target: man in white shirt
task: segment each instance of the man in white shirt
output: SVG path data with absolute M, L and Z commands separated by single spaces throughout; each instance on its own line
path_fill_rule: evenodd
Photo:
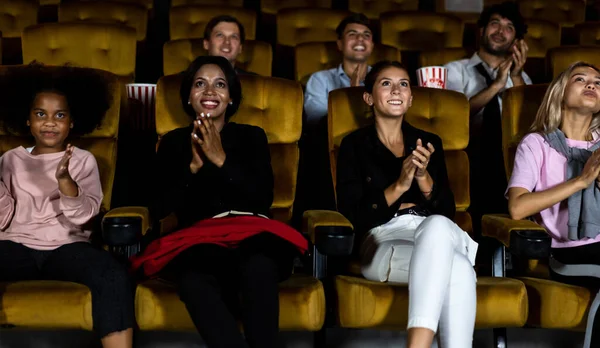
M 507 205 L 504 195 L 507 184 L 503 162 L 501 124 L 501 113 L 502 107 L 501 94 L 505 89 L 525 84 L 531 84 L 531 79 L 523 70 L 527 57 L 528 47 L 523 38 L 528 30 L 515 2 L 505 2 L 492 6 L 482 13 L 478 22 L 481 37 L 479 50 L 470 58 L 452 62 L 445 65 L 448 71 L 447 88 L 464 93 L 469 100 L 471 110 L 469 147 L 467 151 L 469 155 L 471 170 L 471 203 L 474 226 L 479 226 L 481 215 L 488 213 L 502 213 L 507 211 Z

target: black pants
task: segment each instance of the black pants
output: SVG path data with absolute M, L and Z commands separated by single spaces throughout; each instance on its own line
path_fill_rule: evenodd
M 600 243 L 594 243 L 581 246 L 566 248 L 552 248 L 552 257 L 561 263 L 566 265 L 573 264 L 583 264 L 600 265 Z M 558 274 L 550 268 L 550 274 L 552 279 L 563 283 L 586 287 L 592 289 L 592 293 L 600 289 L 600 278 L 592 277 L 584 277 L 566 276 Z M 592 328 L 592 337 L 590 347 L 600 347 L 600 311 L 598 311 L 595 316 Z
M 291 244 L 271 234 L 264 233 L 244 240 L 235 250 L 212 244 L 203 244 L 194 246 L 179 254 L 165 269 L 165 277 L 170 277 L 178 284 L 180 298 L 184 303 L 198 331 L 209 348 L 221 347 L 234 348 L 240 347 L 267 348 L 281 347 L 279 340 L 279 298 L 278 283 L 291 275 L 295 253 Z M 240 317 L 244 328 L 245 338 L 240 332 L 236 317 Z
M 119 263 L 106 251 L 95 247 L 88 243 L 80 242 L 65 245 L 50 251 L 41 251 L 28 248 L 21 244 L 9 241 L 0 241 L 0 281 L 49 280 L 69 281 L 82 284 L 90 288 L 92 300 L 92 314 L 94 329 L 101 338 L 111 333 L 125 330 L 133 327 L 135 323 L 134 304 L 134 289 L 126 269 Z

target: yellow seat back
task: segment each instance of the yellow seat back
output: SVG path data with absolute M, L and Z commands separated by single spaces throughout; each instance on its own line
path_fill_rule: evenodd
M 292 215 L 292 208 L 295 197 L 299 156 L 298 144 L 302 128 L 302 119 L 303 97 L 301 85 L 297 82 L 278 78 L 245 75 L 240 77 L 243 99 L 239 109 L 231 119 L 233 122 L 249 124 L 261 127 L 266 133 L 270 147 L 271 159 L 274 175 L 274 198 L 271 212 L 274 218 L 283 222 L 289 222 Z M 182 108 L 179 93 L 181 81 L 181 75 L 168 75 L 160 78 L 157 85 L 156 106 L 156 122 L 157 132 L 160 137 L 171 130 L 189 125 L 191 121 L 189 117 Z
M 120 113 L 120 84 L 116 75 L 104 71 L 100 71 L 101 74 L 105 75 L 112 88 L 112 103 L 110 108 L 107 112 L 99 128 L 91 133 L 81 137 L 71 137 L 70 141 L 76 146 L 89 151 L 94 155 L 98 164 L 100 176 L 104 197 L 102 204 L 103 211 L 109 211 L 112 197 L 112 192 L 115 174 L 117 154 L 117 146 L 118 128 Z M 13 148 L 20 146 L 34 146 L 34 139 L 28 134 L 18 135 L 7 135 L 7 133 L 0 129 L 0 156 L 5 152 Z M 21 69 L 25 66 L 19 65 L 14 66 L 0 66 L 0 78 L 10 69 Z M 47 69 L 56 69 L 56 67 L 47 67 Z M 82 70 L 87 68 L 77 68 Z
M 24 29 L 29 26 L 33 25 L 37 23 L 38 8 L 39 6 L 36 1 L 28 0 L 2 0 L 0 3 L 0 30 L 4 38 L 20 38 Z
M 295 53 L 295 79 L 305 85 L 312 74 L 318 71 L 337 67 L 342 61 L 342 55 L 337 46 L 337 42 L 311 42 L 297 45 L 294 49 Z M 368 63 L 370 65 L 382 60 L 387 60 L 400 61 L 400 52 L 394 47 L 383 45 L 375 45 L 373 52 L 369 58 Z
M 527 21 L 528 31 L 524 38 L 528 45 L 529 49 L 528 54 L 528 58 L 545 58 L 547 54 L 548 50 L 560 46 L 561 38 L 561 28 L 559 24 L 545 20 L 537 19 L 529 19 Z
M 442 66 L 452 61 L 468 58 L 473 54 L 466 49 L 462 47 L 457 48 L 444 48 L 424 51 L 420 52 L 419 57 L 419 67 L 436 66 Z
M 58 65 L 71 64 L 75 66 L 99 69 L 108 71 L 123 78 L 128 78 L 132 81 L 135 71 L 136 43 L 136 33 L 134 29 L 112 24 L 82 23 L 46 23 L 26 28 L 23 34 L 23 60 L 25 64 L 35 61 L 48 65 Z
M 549 1 L 545 0 L 519 0 L 518 3 L 520 12 L 525 19 L 542 19 L 558 23 L 562 26 L 567 27 L 571 27 L 585 21 L 585 9 L 586 5 L 585 0 L 553 0 Z
M 535 85 L 526 85 L 510 88 L 504 92 L 502 100 L 502 141 L 505 166 L 507 178 L 510 178 L 513 167 L 515 154 L 517 147 L 524 135 L 527 134 L 533 122 L 549 84 L 537 84 Z
M 243 7 L 244 0 L 171 0 L 171 7 L 187 5 L 212 5 L 217 6 L 238 7 Z
M 465 150 L 469 140 L 469 103 L 464 94 L 448 90 L 416 87 L 412 87 L 413 102 L 404 119 L 415 127 L 439 135 L 443 143 L 450 185 L 453 192 L 457 211 L 462 212 L 466 211 L 470 204 L 469 185 L 469 162 Z M 372 122 L 372 112 L 370 108 L 363 100 L 364 87 L 351 87 L 331 91 L 329 95 L 328 116 L 328 127 L 330 162 L 334 185 L 336 180 L 337 153 L 342 140 L 348 134 Z
M 242 8 L 219 6 L 197 5 L 187 5 L 183 6 L 172 7 L 170 10 L 169 20 L 170 40 L 200 38 L 204 38 L 204 31 L 208 22 L 214 17 L 222 15 L 230 15 L 234 17 L 244 26 L 245 32 L 245 38 L 248 40 L 254 40 L 256 35 L 257 16 L 255 11 Z
M 338 38 L 335 30 L 341 21 L 351 13 L 349 12 L 340 10 L 336 10 L 317 8 L 301 8 L 297 9 L 285 9 L 278 12 L 276 17 L 277 35 L 277 44 L 281 45 L 294 47 L 302 43 L 336 41 Z
M 178 73 L 185 70 L 193 60 L 199 56 L 207 55 L 208 52 L 203 48 L 203 39 L 180 39 L 166 42 L 163 47 L 163 71 L 164 75 L 169 75 Z M 243 45 L 242 53 L 237 57 L 236 66 L 244 70 L 256 73 L 263 76 L 271 76 L 272 66 L 272 48 L 270 44 L 261 41 L 247 40 Z
M 351 12 L 364 14 L 371 19 L 378 19 L 382 13 L 393 11 L 417 11 L 419 6 L 419 0 L 348 0 L 348 7 Z
M 148 17 L 148 11 L 146 7 L 135 3 L 103 2 L 68 2 L 60 5 L 58 11 L 58 18 L 59 22 L 80 22 L 103 23 L 109 23 L 121 25 L 133 28 L 137 32 L 137 41 L 143 41 L 146 37 Z
M 577 61 L 583 61 L 595 65 L 596 67 L 600 67 L 600 46 L 561 46 L 549 50 L 548 55 L 548 61 L 552 78 L 558 76 L 561 72 L 565 70 L 573 63 Z
M 600 45 L 600 22 L 587 22 L 576 25 L 575 29 L 579 35 L 579 39 L 578 41 L 579 45 Z
M 315 8 L 330 9 L 332 6 L 332 0 L 261 0 L 261 13 L 273 15 L 277 14 L 280 10 L 284 9 L 305 7 L 306 8 Z
M 381 15 L 380 19 L 382 36 L 380 41 L 384 44 L 396 47 L 402 51 L 419 51 L 446 48 L 462 47 L 464 25 L 460 19 L 452 15 L 422 12 L 389 12 Z

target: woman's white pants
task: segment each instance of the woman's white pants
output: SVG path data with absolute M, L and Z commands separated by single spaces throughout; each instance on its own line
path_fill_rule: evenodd
M 439 215 L 424 217 L 412 215 L 401 215 L 380 226 L 374 228 L 369 231 L 361 247 L 362 274 L 366 279 L 383 282 L 409 283 L 409 317 L 407 328 L 426 328 L 436 332 L 439 326 L 439 337 L 442 348 L 460 348 L 471 347 L 476 313 L 476 277 L 473 267 L 478 245 L 462 229 L 446 217 Z

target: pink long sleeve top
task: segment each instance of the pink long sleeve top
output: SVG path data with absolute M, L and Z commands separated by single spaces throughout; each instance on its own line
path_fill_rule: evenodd
M 64 152 L 46 154 L 32 155 L 28 149 L 18 147 L 5 153 L 0 159 L 0 240 L 8 240 L 22 244 L 30 248 L 41 250 L 51 250 L 73 242 L 89 241 L 91 230 L 85 226 L 99 212 L 103 196 L 97 163 L 93 155 L 89 152 L 75 147 L 69 165 L 69 173 L 78 186 L 78 196 L 68 197 L 60 193 L 55 175 L 58 164 L 64 155 Z

